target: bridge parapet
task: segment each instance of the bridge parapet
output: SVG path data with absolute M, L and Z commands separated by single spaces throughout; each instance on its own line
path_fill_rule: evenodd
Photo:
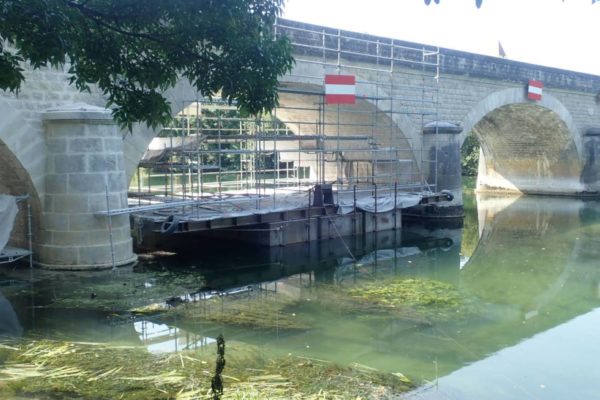
M 370 69 L 393 72 L 395 68 L 406 68 L 429 73 L 437 70 L 438 63 L 435 57 L 439 57 L 439 72 L 444 74 L 466 76 L 472 78 L 486 79 L 523 84 L 530 79 L 542 80 L 545 87 L 597 94 L 600 90 L 600 76 L 483 55 L 407 41 L 337 29 L 284 19 L 279 19 L 278 24 L 278 34 L 288 37 L 294 47 L 294 54 L 318 58 L 334 65 L 343 63 L 368 63 Z

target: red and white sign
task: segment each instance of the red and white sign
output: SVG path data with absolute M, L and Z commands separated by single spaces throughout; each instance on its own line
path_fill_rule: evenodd
M 541 100 L 542 96 L 543 83 L 541 81 L 533 80 L 529 80 L 528 89 L 528 99 L 533 100 Z
M 325 75 L 325 104 L 356 104 L 356 81 L 354 75 Z

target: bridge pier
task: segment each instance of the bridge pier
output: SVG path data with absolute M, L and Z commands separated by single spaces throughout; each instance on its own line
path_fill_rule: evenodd
M 438 192 L 444 190 L 449 191 L 453 197 L 452 201 L 439 203 L 435 207 L 425 206 L 422 216 L 441 217 L 463 217 L 464 211 L 462 193 L 461 156 L 461 148 L 460 135 L 462 128 L 458 125 L 442 122 L 438 123 L 434 122 L 423 129 L 422 141 L 424 162 L 424 169 L 423 173 L 430 185 L 436 185 L 433 191 Z
M 124 265 L 135 261 L 136 257 L 132 250 L 132 242 L 128 215 L 112 217 L 112 246 L 106 218 L 94 216 L 95 212 L 107 210 L 107 192 L 111 209 L 127 207 L 127 186 L 124 167 L 123 140 L 109 110 L 81 103 L 46 111 L 44 115 L 47 152 L 44 205 L 40 233 L 35 245 L 38 264 L 45 268 L 80 270 L 109 268 L 113 265 Z
M 583 137 L 584 155 L 584 163 L 581 180 L 588 192 L 600 192 L 600 128 L 590 128 L 585 133 Z

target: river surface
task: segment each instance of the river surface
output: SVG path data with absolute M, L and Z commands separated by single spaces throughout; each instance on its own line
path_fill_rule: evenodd
M 411 224 L 399 231 L 317 244 L 260 250 L 239 248 L 232 245 L 197 245 L 197 253 L 159 258 L 142 262 L 133 268 L 91 273 L 56 273 L 3 266 L 0 272 L 0 336 L 105 342 L 144 345 L 154 353 L 208 346 L 220 332 L 230 341 L 242 342 L 280 354 L 292 354 L 337 362 L 344 365 L 355 363 L 390 372 L 401 372 L 424 385 L 406 397 L 414 399 L 600 399 L 600 202 L 546 197 L 476 197 L 470 192 L 465 193 L 466 215 L 463 227 Z M 320 301 L 335 288 L 344 290 L 369 283 L 399 278 L 432 280 L 450 285 L 473 301 L 472 312 L 435 318 L 400 318 L 396 315 L 369 315 L 368 310 L 353 313 L 335 302 Z M 294 308 L 287 311 L 307 328 L 293 331 L 275 326 L 271 329 L 251 329 L 220 322 L 191 323 L 183 318 L 166 318 L 160 314 L 134 315 L 129 310 L 152 303 L 176 307 L 218 296 L 223 308 L 232 297 L 247 296 L 249 304 L 267 304 L 275 293 L 294 300 Z M 203 313 L 220 313 L 214 305 Z

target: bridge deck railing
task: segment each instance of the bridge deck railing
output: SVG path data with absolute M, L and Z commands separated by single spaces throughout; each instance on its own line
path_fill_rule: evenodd
M 383 72 L 394 72 L 396 67 L 418 69 L 421 73 L 426 72 L 435 76 L 439 75 L 440 52 L 438 47 L 419 45 L 406 42 L 336 29 L 322 27 L 318 29 L 314 26 L 293 21 L 279 19 L 275 27 L 277 36 L 286 36 L 293 46 L 296 59 L 306 62 L 323 64 L 336 67 L 353 64 L 353 68 L 365 69 Z

